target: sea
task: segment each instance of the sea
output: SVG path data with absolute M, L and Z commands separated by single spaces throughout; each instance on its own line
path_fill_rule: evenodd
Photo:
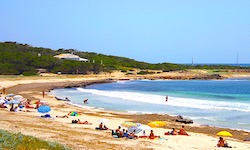
M 192 119 L 196 124 L 205 125 L 250 131 L 250 78 L 232 78 L 234 79 L 214 80 L 136 80 L 120 81 L 102 84 L 96 84 L 85 87 L 57 89 L 51 91 L 51 94 L 62 98 L 67 97 L 70 99 L 72 104 L 84 107 L 88 107 L 103 110 L 108 110 L 124 112 L 135 114 L 159 114 L 180 115 L 186 118 Z M 83 104 L 83 100 L 89 98 L 87 105 Z M 166 96 L 168 97 L 168 101 L 166 101 Z

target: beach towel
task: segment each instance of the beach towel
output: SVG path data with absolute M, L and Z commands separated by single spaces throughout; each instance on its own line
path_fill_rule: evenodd
M 46 114 L 46 115 L 40 117 L 45 118 L 52 118 L 50 114 Z

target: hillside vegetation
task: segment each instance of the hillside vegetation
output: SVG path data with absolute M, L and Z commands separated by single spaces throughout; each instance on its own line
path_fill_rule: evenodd
M 0 149 L 9 150 L 32 150 L 45 149 L 50 150 L 48 149 L 59 150 L 69 150 L 71 149 L 67 147 L 58 143 L 47 141 L 30 136 L 27 136 L 20 133 L 12 133 L 2 130 L 0 130 Z
M 132 59 L 121 57 L 115 56 L 111 56 L 89 52 L 85 52 L 79 51 L 72 49 L 65 49 L 53 50 L 48 48 L 36 47 L 31 46 L 27 44 L 22 44 L 14 42 L 0 42 L 0 74 L 5 75 L 17 75 L 21 74 L 26 75 L 33 75 L 37 73 L 36 69 L 45 69 L 49 72 L 54 73 L 60 72 L 66 74 L 84 74 L 93 73 L 97 74 L 101 72 L 111 72 L 114 70 L 121 70 L 122 72 L 126 72 L 134 68 L 137 68 L 141 70 L 140 74 L 144 74 L 151 73 L 146 70 L 161 70 L 164 72 L 189 69 L 235 69 L 235 66 L 219 66 L 203 65 L 195 66 L 178 64 L 168 63 L 164 63 L 152 64 L 144 62 L 140 62 Z M 82 62 L 70 60 L 63 60 L 54 58 L 54 56 L 62 53 L 72 53 L 86 59 L 91 60 L 88 62 Z

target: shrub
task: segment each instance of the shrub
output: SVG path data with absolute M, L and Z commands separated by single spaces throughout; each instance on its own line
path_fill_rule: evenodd
M 0 149 L 14 149 L 31 150 L 44 149 L 63 150 L 69 150 L 71 149 L 67 147 L 57 143 L 53 142 L 46 141 L 41 139 L 30 136 L 26 136 L 21 134 L 22 133 L 12 133 L 2 130 L 0 130 Z

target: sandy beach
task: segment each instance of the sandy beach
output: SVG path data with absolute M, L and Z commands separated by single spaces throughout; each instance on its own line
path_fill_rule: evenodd
M 170 131 L 173 127 L 179 130 L 183 124 L 174 122 L 176 117 L 167 115 L 159 115 L 155 114 L 147 115 L 138 115 L 107 111 L 86 107 L 83 108 L 72 105 L 66 102 L 56 100 L 49 92 L 51 89 L 67 87 L 72 87 L 85 86 L 92 84 L 111 82 L 116 80 L 106 80 L 106 78 L 121 79 L 126 78 L 121 74 L 111 74 L 113 75 L 71 76 L 47 76 L 45 75 L 40 77 L 0 78 L 0 89 L 5 86 L 6 90 L 2 97 L 3 97 L 10 93 L 19 94 L 34 102 L 40 99 L 45 100 L 52 109 L 50 113 L 52 118 L 47 119 L 39 117 L 42 115 L 35 109 L 29 109 L 31 112 L 10 112 L 9 109 L 0 108 L 0 128 L 12 132 L 20 132 L 26 135 L 30 135 L 50 141 L 55 141 L 74 149 L 143 149 L 171 149 L 176 150 L 191 149 L 205 149 L 209 150 L 222 148 L 215 147 L 219 138 L 216 133 L 222 130 L 230 131 L 233 135 L 233 137 L 226 137 L 227 142 L 235 149 L 243 150 L 246 149 L 250 149 L 250 142 L 244 141 L 243 140 L 250 137 L 250 132 L 219 128 L 210 126 L 200 126 L 196 124 L 185 125 L 186 130 L 190 136 L 183 136 L 179 135 L 175 136 L 168 136 L 164 135 L 165 132 Z M 109 120 L 109 122 L 105 123 L 110 129 L 115 129 L 125 121 L 139 122 L 145 124 L 157 120 L 164 121 L 168 124 L 162 128 L 154 128 L 154 133 L 162 138 L 153 140 L 147 139 L 140 139 L 133 140 L 129 139 L 117 138 L 112 137 L 110 130 L 104 131 L 94 130 L 99 124 L 98 119 L 105 118 Z M 76 111 L 81 113 L 81 116 L 69 116 L 69 118 L 58 118 L 55 116 L 61 116 L 66 115 L 71 111 Z M 78 119 L 92 123 L 92 125 L 80 124 L 72 124 L 71 121 L 77 119 Z M 46 91 L 44 99 L 42 96 L 42 90 Z M 145 134 L 149 134 L 148 130 Z

